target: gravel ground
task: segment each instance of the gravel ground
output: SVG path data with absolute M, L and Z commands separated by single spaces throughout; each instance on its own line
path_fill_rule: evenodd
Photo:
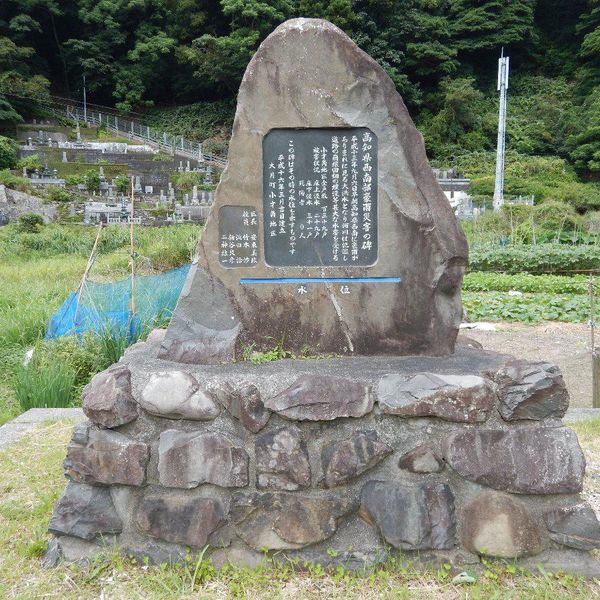
M 589 327 L 584 324 L 549 322 L 538 325 L 527 325 L 519 323 L 500 322 L 494 323 L 495 331 L 486 331 L 474 329 L 463 329 L 461 334 L 477 341 L 486 349 L 513 355 L 517 357 L 535 361 L 547 361 L 557 364 L 561 369 L 570 394 L 572 407 L 591 407 L 592 403 L 591 344 Z

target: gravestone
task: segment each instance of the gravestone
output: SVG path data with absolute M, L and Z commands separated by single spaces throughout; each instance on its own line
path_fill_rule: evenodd
M 600 576 L 599 564 L 588 552 L 600 546 L 600 525 L 593 511 L 580 497 L 586 463 L 575 433 L 562 424 L 569 397 L 559 369 L 545 362 L 532 363 L 474 348 L 454 346 L 461 313 L 460 284 L 467 257 L 466 241 L 427 163 L 422 141 L 388 75 L 340 30 L 324 20 L 296 19 L 283 24 L 265 40 L 248 67 L 241 86 L 229 155 L 199 248 L 200 259 L 190 272 L 168 332 L 158 330 L 129 349 L 119 363 L 95 376 L 83 392 L 83 408 L 90 421 L 77 426 L 65 460 L 66 487 L 48 527 L 55 536 L 48 556 L 77 560 L 93 556 L 114 544 L 125 554 L 158 562 L 210 558 L 218 565 L 297 560 L 359 568 L 384 560 L 396 549 L 409 558 L 429 557 L 463 569 L 487 556 L 533 561 L 543 567 Z M 267 362 L 239 360 L 254 350 L 277 344 L 299 352 L 308 343 L 310 353 L 332 352 L 315 360 L 297 358 Z
M 165 340 L 163 357 L 184 362 L 216 362 L 238 355 L 243 346 L 267 351 L 281 340 L 294 352 L 308 346 L 314 352 L 333 352 L 346 355 L 385 354 L 447 355 L 453 351 L 461 316 L 460 286 L 467 259 L 466 240 L 427 162 L 423 141 L 393 83 L 380 66 L 337 28 L 320 21 L 292 21 L 265 40 L 249 65 L 240 88 L 227 165 L 217 189 L 215 201 L 199 244 L 199 262 L 194 266 Z M 257 222 L 242 233 L 239 219 L 252 212 Z M 248 245 L 256 244 L 256 260 L 248 261 Z M 214 293 L 207 299 L 207 285 Z

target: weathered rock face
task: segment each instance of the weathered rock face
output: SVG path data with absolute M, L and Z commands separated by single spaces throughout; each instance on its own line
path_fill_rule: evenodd
M 489 382 L 480 377 L 421 373 L 406 380 L 400 375 L 387 375 L 380 380 L 377 391 L 379 405 L 385 413 L 408 417 L 435 416 L 446 420 L 458 422 L 482 422 L 486 420 L 496 400 L 495 392 Z
M 257 488 L 268 488 L 292 491 L 310 486 L 311 474 L 307 448 L 302 433 L 296 428 L 283 428 L 273 432 L 260 435 L 255 441 L 255 449 L 257 476 Z
M 441 472 L 444 468 L 444 462 L 430 447 L 425 444 L 421 444 L 402 456 L 399 461 L 398 466 L 411 472 L 416 473 L 432 473 Z
M 236 525 L 237 534 L 250 546 L 258 550 L 265 548 L 278 549 L 297 549 L 325 540 L 336 531 L 338 519 L 352 508 L 351 503 L 339 496 L 330 494 L 316 497 L 301 494 L 275 493 L 245 493 L 241 492 L 234 495 L 232 506 L 232 518 Z
M 193 488 L 203 483 L 210 483 L 224 487 L 242 487 L 248 485 L 248 456 L 239 441 L 234 442 L 224 435 L 215 432 L 199 433 L 194 432 L 186 433 L 168 429 L 160 435 L 159 450 L 159 478 L 161 485 L 168 487 L 185 488 Z
M 567 428 L 522 428 L 514 430 L 486 429 L 466 430 L 452 434 L 445 442 L 444 458 L 451 467 L 466 479 L 497 489 L 519 493 L 538 494 L 580 492 L 582 488 L 585 460 L 575 433 Z
M 163 496 L 151 495 L 143 498 L 136 514 L 136 523 L 141 530 L 154 537 L 171 542 L 197 548 L 201 548 L 205 546 L 211 533 L 215 531 L 224 520 L 224 512 L 222 504 L 218 500 L 211 498 L 191 498 L 181 495 L 175 495 Z
M 232 416 L 241 422 L 245 428 L 254 433 L 260 431 L 267 423 L 270 417 L 271 412 L 265 408 L 259 390 L 253 385 L 246 385 L 236 390 L 229 384 L 216 386 L 211 390 L 220 402 Z
M 386 444 L 378 440 L 377 431 L 358 431 L 350 438 L 327 446 L 322 453 L 322 460 L 324 476 L 324 485 L 329 488 L 341 485 L 353 479 L 373 467 L 391 453 L 392 449 Z
M 198 383 L 192 375 L 179 371 L 165 373 L 155 373 L 145 387 L 139 401 L 141 406 L 148 412 L 155 415 L 175 419 L 204 420 L 212 420 L 219 414 L 219 410 L 210 393 L 200 389 Z
M 274 340 L 285 339 L 286 346 L 297 351 L 308 345 L 313 351 L 346 354 L 394 353 L 443 355 L 452 352 L 461 317 L 460 286 L 467 257 L 467 242 L 429 167 L 422 140 L 390 78 L 376 62 L 358 48 L 342 31 L 324 20 L 294 19 L 278 27 L 262 44 L 247 68 L 240 88 L 227 165 L 216 192 L 216 197 L 200 243 L 198 268 L 191 272 L 163 346 L 163 356 L 186 362 L 212 362 L 230 359 L 234 343 L 255 343 L 258 350 L 271 348 Z M 314 232 L 310 206 L 306 209 L 302 195 L 286 193 L 284 210 L 271 206 L 268 194 L 268 150 L 262 145 L 295 129 L 325 137 L 314 144 L 325 148 L 327 181 L 321 178 L 322 161 L 314 178 L 329 191 L 319 199 L 327 219 L 318 242 L 326 249 L 319 258 L 302 240 Z M 341 149 L 348 142 L 348 157 L 352 152 L 352 136 L 368 134 L 374 171 L 361 169 L 356 214 L 347 216 L 362 222 L 347 239 L 342 236 L 343 204 L 338 228 L 330 190 L 333 173 L 331 131 L 336 128 Z M 222 235 L 241 233 L 234 215 L 237 209 L 243 219 L 243 211 L 255 211 L 255 221 L 239 221 L 244 233 L 256 236 L 256 253 L 240 256 L 220 248 Z M 304 157 L 299 139 L 295 147 L 298 190 Z M 308 278 L 306 284 L 253 282 L 283 278 Z M 323 281 L 328 277 L 350 278 L 340 284 Z M 283 252 L 273 251 L 285 238 L 298 249 L 287 243 Z M 387 282 L 357 279 L 393 276 Z M 363 202 L 363 186 L 368 184 L 368 199 Z M 296 220 L 289 224 L 293 202 Z M 272 227 L 273 212 L 277 213 L 276 231 Z M 368 218 L 362 215 L 365 202 L 369 207 Z M 361 137 L 358 152 L 364 157 Z
M 417 487 L 412 487 L 393 482 L 370 481 L 363 488 L 361 498 L 361 516 L 368 522 L 377 527 L 385 541 L 396 548 L 407 550 L 442 549 L 451 549 L 455 544 L 456 524 L 455 520 L 454 497 L 448 485 L 439 483 L 423 484 Z
M 306 376 L 301 377 L 291 386 L 276 396 L 265 400 L 265 406 L 284 417 L 296 420 L 307 420 L 311 421 L 330 420 L 342 417 L 361 417 L 372 411 L 374 399 L 369 387 L 348 379 L 334 377 Z
M 83 410 L 86 415 L 93 423 L 106 428 L 113 428 L 131 422 L 138 417 L 137 405 L 131 393 L 131 376 L 127 366 L 117 364 L 109 369 L 94 376 L 83 392 L 82 397 Z
M 505 558 L 516 558 L 539 553 L 542 549 L 539 529 L 532 516 L 521 501 L 507 495 L 494 492 L 484 492 L 478 496 L 464 508 L 461 535 L 463 545 L 469 550 L 475 553 Z
M 102 534 L 116 534 L 122 530 L 122 522 L 116 512 L 109 489 L 70 482 L 56 505 L 52 518 L 49 524 L 49 531 L 56 535 L 66 535 L 73 536 L 87 540 L 91 540 Z
M 594 510 L 585 502 L 567 507 L 555 508 L 545 512 L 544 519 L 551 538 L 559 544 L 586 551 L 600 548 L 600 524 Z
M 85 424 L 77 426 L 67 453 L 67 457 L 64 464 L 66 473 L 72 480 L 82 483 L 113 485 L 120 484 L 138 486 L 142 485 L 145 480 L 146 467 L 149 457 L 149 448 L 145 443 L 139 442 L 113 431 L 95 429 Z
M 498 384 L 498 391 L 500 399 L 499 412 L 506 421 L 522 419 L 540 420 L 551 417 L 562 418 L 568 408 L 569 398 L 563 378 L 557 366 L 546 363 L 531 363 L 514 360 L 497 373 L 495 378 Z

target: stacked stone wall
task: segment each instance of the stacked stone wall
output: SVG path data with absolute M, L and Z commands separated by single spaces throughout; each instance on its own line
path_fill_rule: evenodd
M 159 561 L 183 559 L 187 548 L 197 552 L 207 546 L 215 562 L 256 564 L 267 551 L 277 557 L 359 566 L 382 560 L 394 549 L 423 557 L 436 557 L 460 563 L 478 563 L 480 555 L 522 559 L 586 573 L 597 565 L 587 551 L 600 546 L 600 526 L 592 509 L 580 497 L 586 463 L 575 434 L 560 422 L 568 406 L 568 395 L 559 369 L 546 363 L 529 363 L 475 349 L 462 349 L 449 358 L 383 357 L 280 361 L 263 365 L 246 364 L 190 366 L 158 360 L 152 342 L 135 345 L 121 362 L 95 377 L 84 393 L 84 410 L 91 421 L 76 428 L 65 463 L 68 484 L 49 524 L 57 546 L 68 560 L 91 556 L 107 544 L 117 544 L 123 552 Z

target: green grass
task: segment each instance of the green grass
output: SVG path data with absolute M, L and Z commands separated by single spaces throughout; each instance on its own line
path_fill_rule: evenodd
M 60 362 L 40 363 L 33 362 L 28 365 L 18 367 L 14 379 L 15 394 L 22 413 L 32 408 L 62 408 L 72 406 L 72 395 L 77 374 L 70 365 Z
M 101 165 L 107 179 L 111 179 L 121 175 L 128 175 L 128 166 L 121 164 L 108 164 L 86 163 L 79 163 L 71 162 L 65 163 L 60 160 L 56 161 L 51 160 L 47 163 L 50 170 L 56 169 L 60 178 L 63 178 L 86 175 L 91 170 L 98 171 Z
M 326 569 L 316 565 L 296 565 L 286 562 L 273 569 L 270 565 L 253 569 L 228 566 L 220 571 L 215 570 L 207 559 L 203 561 L 191 556 L 188 562 L 182 565 L 151 566 L 121 557 L 114 551 L 96 559 L 87 567 L 61 564 L 55 569 L 42 569 L 40 558 L 50 537 L 46 532 L 52 509 L 65 486 L 62 464 L 73 427 L 63 421 L 42 426 L 9 449 L 0 452 L 0 471 L 3 475 L 0 487 L 0 597 L 10 599 L 17 598 L 25 600 L 40 598 L 74 600 L 103 597 L 109 599 L 132 598 L 155 599 L 186 598 L 227 598 L 314 599 L 321 598 L 373 600 L 381 598 L 400 599 L 529 599 L 536 600 L 557 599 L 586 600 L 600 594 L 600 583 L 584 582 L 568 575 L 528 574 L 509 562 L 487 562 L 474 571 L 476 583 L 463 585 L 451 583 L 457 572 L 446 563 L 424 570 L 406 563 L 401 557 L 393 557 L 381 566 L 354 572 Z M 586 438 L 582 436 L 585 451 Z
M 95 229 L 74 225 L 47 225 L 37 234 L 21 233 L 16 225 L 0 228 L 0 354 L 0 425 L 16 415 L 21 411 L 15 392 L 15 376 L 27 350 L 34 347 L 41 352 L 50 350 L 55 353 L 60 351 L 53 345 L 49 346 L 42 341 L 49 318 L 72 291 L 78 287 L 96 233 Z M 167 228 L 137 228 L 136 233 L 136 269 L 139 274 L 152 274 L 176 267 L 190 261 L 200 231 L 200 227 L 187 225 Z M 128 277 L 130 267 L 129 230 L 116 226 L 107 228 L 103 233 L 99 247 L 101 252 L 92 271 L 92 279 L 98 281 L 113 281 Z M 91 361 L 84 350 L 72 347 L 61 350 L 63 359 L 73 365 L 78 375 L 71 400 L 76 401 L 79 392 L 91 373 L 107 367 L 100 338 L 92 351 L 99 359 L 95 362 Z M 109 352 L 109 344 L 105 344 L 104 351 Z

